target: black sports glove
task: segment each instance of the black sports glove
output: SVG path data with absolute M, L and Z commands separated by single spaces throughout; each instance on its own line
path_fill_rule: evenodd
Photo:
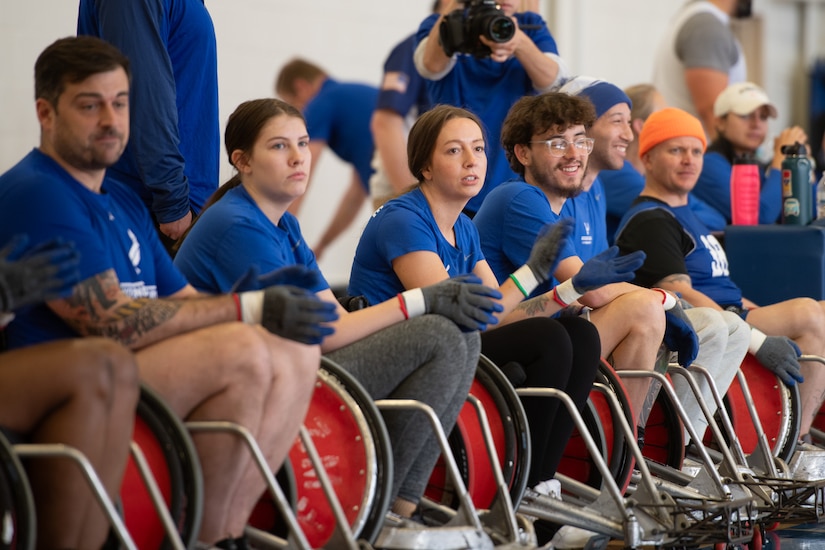
M 80 278 L 78 267 L 80 255 L 73 243 L 66 242 L 60 239 L 44 242 L 24 252 L 29 239 L 22 234 L 12 238 L 10 242 L 0 250 L 0 312 L 11 312 L 18 308 L 56 298 L 70 291 Z
M 338 319 L 335 304 L 323 301 L 310 291 L 297 287 L 285 285 L 270 286 L 263 290 L 263 301 L 260 322 L 266 329 L 275 334 L 305 344 L 320 344 L 326 336 L 330 335 L 335 331 L 332 327 L 325 325 Z
M 439 314 L 450 319 L 466 331 L 485 330 L 488 325 L 496 324 L 498 320 L 494 317 L 494 313 L 503 311 L 503 306 L 494 300 L 503 298 L 498 290 L 481 284 L 481 280 L 476 275 L 468 274 L 448 279 L 420 289 L 424 299 L 425 313 Z

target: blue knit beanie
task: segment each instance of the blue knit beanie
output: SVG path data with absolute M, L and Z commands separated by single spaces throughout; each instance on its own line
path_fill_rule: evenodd
M 608 82 L 584 76 L 577 76 L 567 81 L 560 89 L 561 92 L 576 96 L 583 96 L 590 100 L 594 106 L 596 111 L 596 117 L 599 118 L 614 106 L 620 103 L 625 103 L 632 108 L 632 103 L 630 99 L 624 91 L 616 86 Z

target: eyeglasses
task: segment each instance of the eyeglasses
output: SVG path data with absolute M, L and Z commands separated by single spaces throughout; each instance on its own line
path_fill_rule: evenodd
M 571 142 L 563 138 L 551 138 L 553 139 L 545 140 L 531 141 L 530 144 L 536 144 L 540 143 L 546 145 L 551 155 L 555 157 L 563 157 L 571 145 L 578 151 L 590 154 L 592 151 L 595 140 L 592 138 L 579 138 Z

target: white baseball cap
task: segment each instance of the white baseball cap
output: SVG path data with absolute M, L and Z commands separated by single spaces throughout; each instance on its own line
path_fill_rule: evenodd
M 772 118 L 776 118 L 778 114 L 776 107 L 772 104 L 764 90 L 756 84 L 749 82 L 742 82 L 728 86 L 716 99 L 714 105 L 714 115 L 718 117 L 724 116 L 731 112 L 738 115 L 743 116 L 749 115 L 757 109 L 763 106 L 768 107 L 769 114 Z

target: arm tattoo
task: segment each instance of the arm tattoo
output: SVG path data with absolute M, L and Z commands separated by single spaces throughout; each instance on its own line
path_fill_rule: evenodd
M 173 300 L 162 300 L 146 298 L 125 300 L 113 271 L 108 271 L 83 281 L 75 286 L 72 295 L 64 301 L 67 311 L 61 317 L 80 334 L 109 337 L 127 346 L 133 345 L 142 339 L 146 334 L 173 317 L 182 306 L 181 302 Z
M 551 300 L 545 295 L 541 295 L 534 298 L 521 302 L 515 308 L 521 310 L 529 317 L 542 316 L 546 316 L 550 314 L 547 311 L 547 305 L 551 303 Z

